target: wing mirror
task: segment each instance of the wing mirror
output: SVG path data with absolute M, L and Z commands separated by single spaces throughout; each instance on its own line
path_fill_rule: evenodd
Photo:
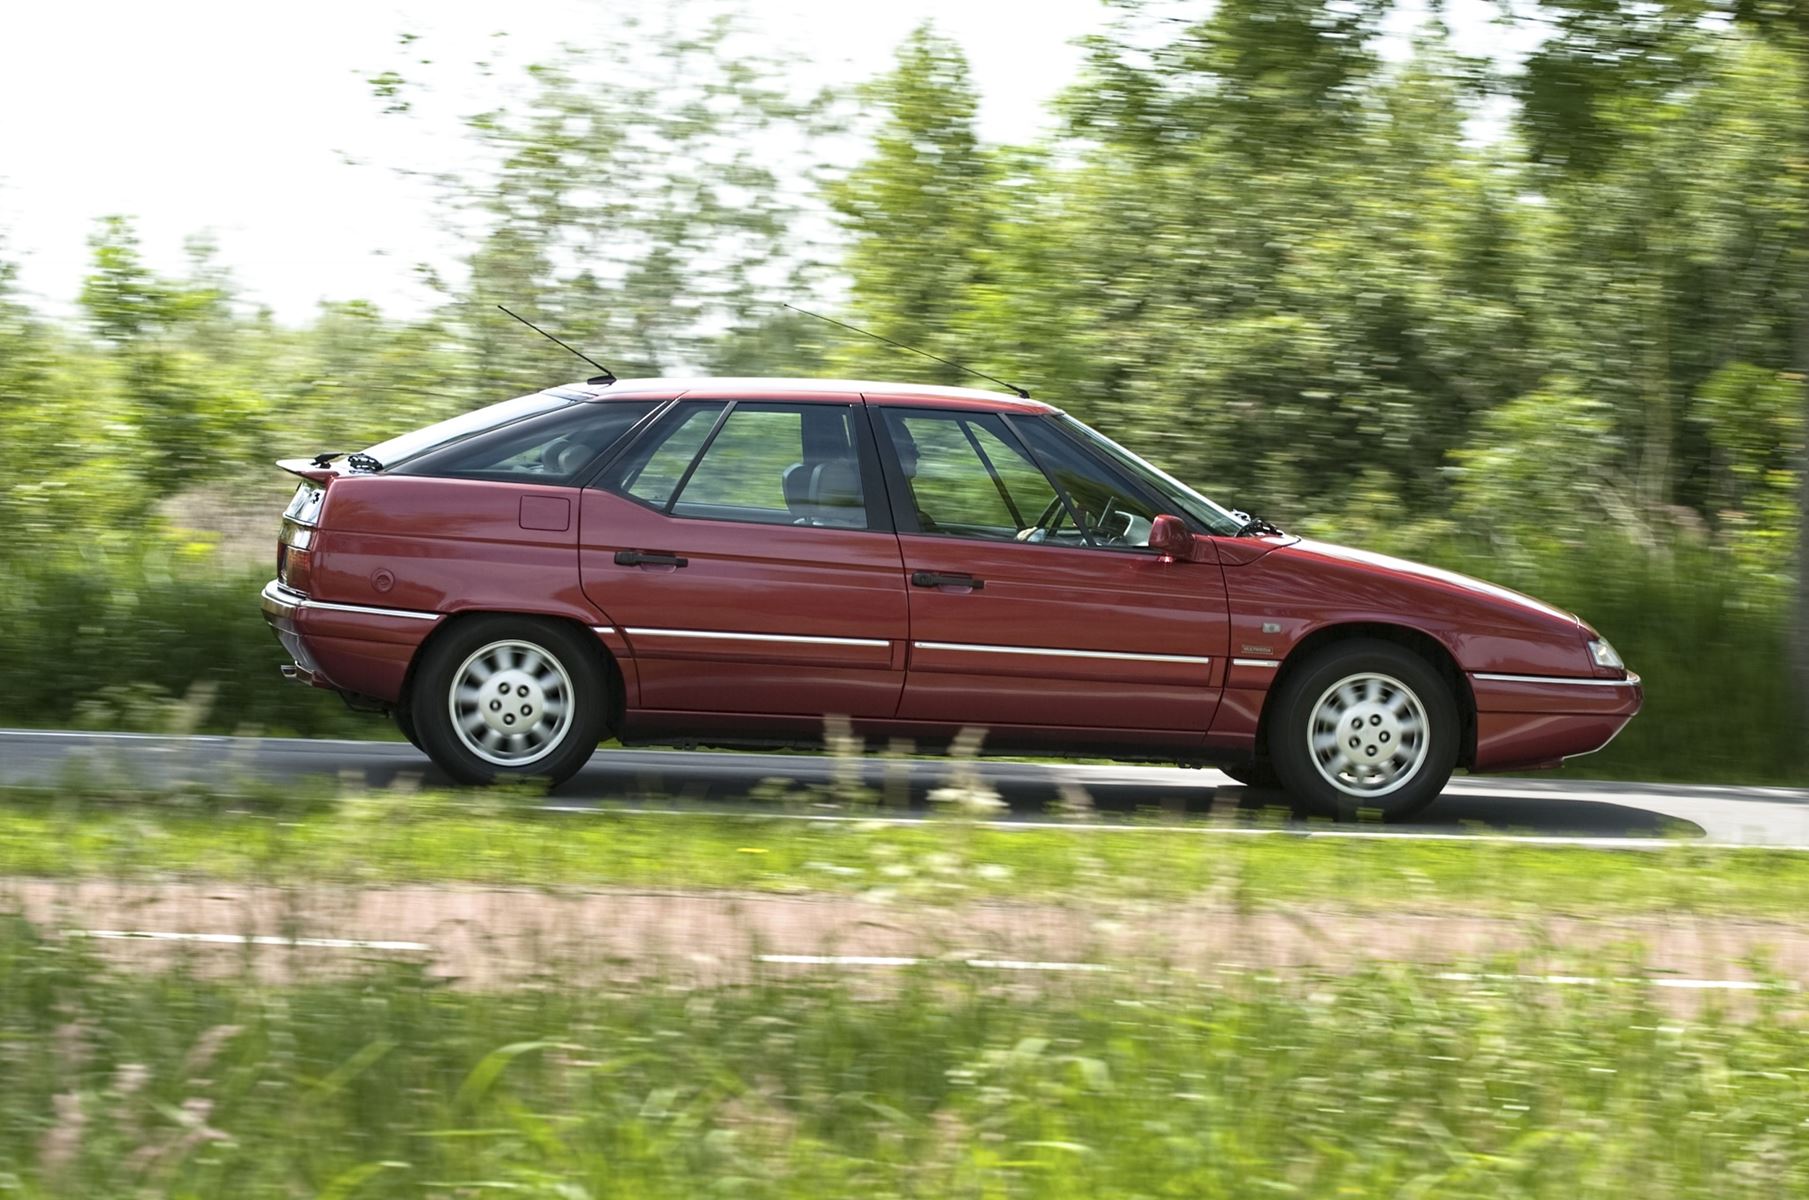
M 1211 544 L 1196 538 L 1179 517 L 1168 514 L 1154 516 L 1151 526 L 1148 545 L 1159 552 L 1165 561 L 1212 561 Z

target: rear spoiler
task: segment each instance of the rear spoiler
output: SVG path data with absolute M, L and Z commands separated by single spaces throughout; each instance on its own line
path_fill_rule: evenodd
M 317 459 L 296 458 L 280 460 L 275 464 L 281 469 L 311 482 L 323 485 L 341 473 L 336 466 L 321 466 Z

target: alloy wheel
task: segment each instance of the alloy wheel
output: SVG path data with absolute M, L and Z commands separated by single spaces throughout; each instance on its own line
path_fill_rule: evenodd
M 521 640 L 500 640 L 484 645 L 469 655 L 453 674 L 448 700 L 453 730 L 464 747 L 484 761 L 498 766 L 519 767 L 539 761 L 558 747 L 572 724 L 575 692 L 570 675 L 556 656 L 541 646 Z
M 1307 732 L 1309 756 L 1321 776 L 1341 793 L 1362 799 L 1385 796 L 1408 784 L 1425 764 L 1430 743 L 1430 729 L 1425 706 L 1413 689 L 1395 677 L 1375 672 L 1364 672 L 1343 677 L 1326 689 L 1312 707 Z

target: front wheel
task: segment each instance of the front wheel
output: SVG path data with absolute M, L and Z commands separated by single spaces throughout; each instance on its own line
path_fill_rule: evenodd
M 1455 767 L 1459 741 L 1459 712 L 1448 683 L 1425 659 L 1394 643 L 1370 639 L 1354 639 L 1327 646 L 1284 682 L 1267 726 L 1269 759 L 1286 789 L 1304 803 L 1348 820 L 1371 814 L 1389 821 L 1405 819 L 1436 800 Z
M 440 768 L 460 783 L 482 784 L 509 777 L 540 778 L 557 785 L 576 773 L 592 755 L 605 729 L 608 690 L 596 649 L 570 628 L 555 621 L 498 615 L 469 619 L 439 638 L 429 649 L 411 687 L 407 706 L 423 748 Z

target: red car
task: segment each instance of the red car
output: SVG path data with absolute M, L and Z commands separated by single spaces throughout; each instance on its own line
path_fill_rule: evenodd
M 561 387 L 475 411 L 349 455 L 281 463 L 304 480 L 282 518 L 277 577 L 262 592 L 262 611 L 295 662 L 284 674 L 394 716 L 404 733 L 453 779 L 475 783 L 516 775 L 566 780 L 604 740 L 740 746 L 798 745 L 821 739 L 826 716 L 840 716 L 867 737 L 941 744 L 966 727 L 985 728 L 987 750 L 1208 763 L 1341 814 L 1406 815 L 1435 799 L 1455 767 L 1495 772 L 1553 765 L 1604 746 L 1641 707 L 1642 687 L 1604 639 L 1573 615 L 1510 591 L 1435 568 L 1301 539 L 1220 506 L 1050 405 L 964 388 L 786 379 L 653 379 Z

